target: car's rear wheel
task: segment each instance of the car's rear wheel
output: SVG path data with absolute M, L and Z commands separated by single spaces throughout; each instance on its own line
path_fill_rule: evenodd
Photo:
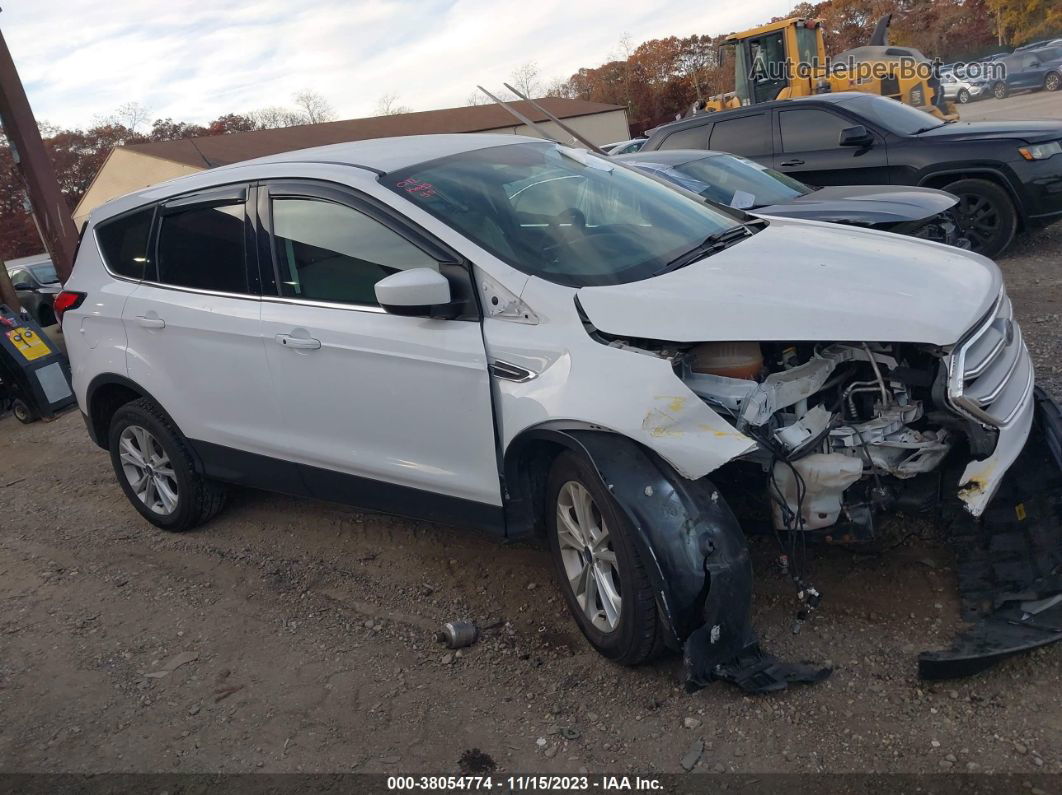
M 224 506 L 225 490 L 222 485 L 197 473 L 191 451 L 185 438 L 153 402 L 144 398 L 124 405 L 115 413 L 110 425 L 109 442 L 112 464 L 121 486 L 132 505 L 152 524 L 169 531 L 183 531 L 191 529 L 213 517 Z
M 547 518 L 548 540 L 560 586 L 566 602 L 581 630 L 592 646 L 604 656 L 621 664 L 634 665 L 652 658 L 663 648 L 661 627 L 653 591 L 644 565 L 634 544 L 633 529 L 614 499 L 602 485 L 596 471 L 582 456 L 566 451 L 554 461 L 547 485 Z
M 993 86 L 993 95 L 998 99 L 1005 99 L 1008 94 L 1008 85 L 1003 81 L 997 81 Z
M 1005 250 L 1012 240 L 1016 231 L 1018 219 L 1016 210 L 1012 201 L 1004 188 L 988 180 L 976 179 L 962 179 L 946 185 L 943 189 L 957 196 L 959 201 L 956 211 L 958 225 L 962 236 L 970 242 L 970 248 L 975 252 L 991 258 L 997 256 Z
M 957 95 L 957 99 L 960 104 L 966 104 L 970 101 L 971 97 L 970 92 L 966 89 L 960 89 Z
M 1062 84 L 1062 75 L 1055 72 L 1051 72 L 1046 75 L 1043 86 L 1044 90 L 1053 92 L 1058 90 Z

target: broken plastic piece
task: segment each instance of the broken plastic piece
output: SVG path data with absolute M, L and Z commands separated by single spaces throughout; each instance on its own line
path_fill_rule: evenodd
M 685 659 L 687 674 L 687 690 L 695 690 L 714 680 L 731 682 L 748 693 L 769 693 L 787 689 L 790 683 L 816 684 L 831 676 L 832 668 L 819 666 L 809 663 L 786 663 L 763 651 L 757 643 L 752 643 L 730 662 L 715 666 L 706 679 L 698 669 L 702 659 L 702 649 L 707 652 L 707 645 L 702 639 L 698 642 L 698 635 L 702 634 L 702 629 L 692 635 L 686 645 Z
M 950 650 L 923 652 L 919 657 L 919 675 L 925 679 L 957 678 L 980 672 L 1010 655 L 1062 640 L 1062 528 L 1062 468 L 1056 454 L 1062 435 L 1062 416 L 1056 403 L 1037 389 L 1035 424 L 1024 449 L 1011 467 L 980 521 L 965 513 L 953 524 L 951 538 L 956 551 L 963 615 L 973 626 L 956 637 Z

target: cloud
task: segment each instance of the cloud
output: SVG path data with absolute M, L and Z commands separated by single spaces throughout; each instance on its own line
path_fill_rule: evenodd
M 421 110 L 462 104 L 478 83 L 499 88 L 518 65 L 535 60 L 544 79 L 568 76 L 582 66 L 597 66 L 619 51 L 619 41 L 627 34 L 634 43 L 667 35 L 720 34 L 759 24 L 792 8 L 794 0 L 749 0 L 738 5 L 717 0 L 663 0 L 656 4 L 630 3 L 628 7 L 603 0 L 536 0 L 532 3 L 507 0 L 303 0 L 295 4 L 272 0 L 251 3 L 229 0 L 195 3 L 186 0 L 114 0 L 106 4 L 84 0 L 43 0 L 6 7 L 0 21 L 38 119 L 79 127 L 129 101 L 141 102 L 156 116 L 203 123 L 224 113 L 290 103 L 293 93 L 308 87 L 326 96 L 342 119 L 371 115 L 381 95 L 396 94 L 402 104 Z

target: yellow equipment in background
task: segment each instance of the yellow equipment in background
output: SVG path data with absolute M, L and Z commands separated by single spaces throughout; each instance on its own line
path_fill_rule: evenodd
M 842 91 L 858 91 L 890 97 L 946 120 L 958 119 L 954 104 L 946 101 L 934 64 L 917 49 L 888 45 L 887 31 L 892 15 L 887 15 L 879 21 L 869 44 L 842 52 L 827 61 L 822 27 L 818 21 L 804 18 L 791 18 L 727 36 L 726 44 L 735 50 L 735 91 L 709 98 L 701 109 L 711 111 L 730 109 L 769 101 Z

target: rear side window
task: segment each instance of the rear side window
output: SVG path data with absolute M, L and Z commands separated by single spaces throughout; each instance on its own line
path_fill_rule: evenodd
M 854 123 L 827 111 L 814 109 L 800 109 L 781 111 L 779 117 L 783 151 L 788 152 L 812 151 L 837 148 L 841 130 L 851 127 Z
M 96 227 L 95 234 L 107 268 L 116 275 L 139 280 L 143 278 L 148 260 L 147 255 L 148 240 L 155 208 L 148 208 L 100 224 Z
M 244 293 L 248 291 L 244 252 L 244 205 L 240 203 L 226 206 L 199 207 L 163 217 L 158 240 L 158 282 L 169 285 L 231 293 Z
M 707 132 L 711 125 L 707 124 L 677 131 L 666 137 L 660 145 L 659 149 L 706 149 L 708 140 Z
M 272 203 L 274 240 L 281 296 L 339 303 L 377 306 L 374 284 L 387 276 L 405 269 L 424 267 L 439 271 L 438 263 L 411 243 L 381 223 L 352 208 L 325 201 L 306 198 L 277 198 Z
M 714 122 L 708 148 L 715 150 L 752 157 L 771 154 L 773 149 L 770 139 L 770 132 L 767 113 Z

